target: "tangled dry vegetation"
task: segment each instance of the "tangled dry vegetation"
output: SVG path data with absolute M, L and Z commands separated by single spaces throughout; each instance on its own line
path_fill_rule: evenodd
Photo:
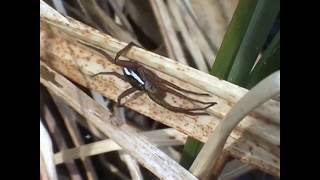
M 218 0 L 211 1 L 147 0 L 71 0 L 65 1 L 54 0 L 50 1 L 40 1 L 40 69 L 41 147 L 41 178 L 79 179 L 197 179 L 196 175 L 179 165 L 182 148 L 188 136 L 205 143 L 212 132 L 225 117 L 230 110 L 248 91 L 240 87 L 214 77 L 208 74 L 230 19 L 237 4 L 235 0 L 230 1 Z M 278 177 L 280 176 L 280 136 L 279 101 L 269 100 L 247 116 L 232 132 L 226 142 L 221 157 L 211 172 L 219 174 L 221 179 L 230 179 L 254 169 Z M 170 111 L 153 102 L 144 94 L 138 93 L 124 99 L 125 107 L 118 107 L 115 103 L 118 95 L 131 86 L 127 83 L 112 76 L 89 77 L 93 74 L 103 71 L 108 72 L 113 71 L 121 73 L 120 67 L 105 60 L 102 55 L 82 45 L 79 41 L 102 49 L 113 56 L 129 42 L 134 42 L 144 48 L 134 47 L 126 56 L 142 64 L 163 78 L 181 87 L 198 92 L 210 93 L 211 97 L 190 96 L 205 101 L 216 101 L 217 105 L 208 109 L 209 116 L 191 116 Z M 185 108 L 197 106 L 189 101 L 169 94 L 166 99 L 169 103 Z

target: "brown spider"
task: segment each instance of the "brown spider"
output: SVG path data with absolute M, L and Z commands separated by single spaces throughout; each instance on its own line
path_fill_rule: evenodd
M 121 106 L 121 99 L 128 95 L 133 93 L 138 90 L 145 92 L 153 101 L 167 109 L 176 112 L 183 113 L 191 115 L 208 115 L 208 113 L 202 112 L 191 112 L 194 111 L 204 110 L 218 103 L 215 102 L 205 102 L 190 98 L 176 91 L 171 88 L 174 88 L 179 91 L 198 95 L 209 96 L 209 94 L 203 93 L 199 93 L 186 90 L 179 87 L 161 78 L 153 72 L 136 62 L 123 60 L 118 59 L 120 56 L 125 54 L 129 51 L 132 46 L 137 46 L 131 42 L 125 47 L 117 53 L 114 59 L 109 55 L 105 52 L 95 47 L 85 44 L 84 45 L 89 47 L 97 51 L 106 57 L 110 61 L 115 64 L 123 67 L 123 75 L 119 74 L 115 72 L 102 72 L 92 75 L 92 77 L 99 75 L 113 75 L 131 84 L 133 86 L 120 94 L 117 100 L 119 105 Z M 209 104 L 202 108 L 185 108 L 175 107 L 164 101 L 167 92 L 171 93 L 177 96 L 185 99 L 203 104 Z

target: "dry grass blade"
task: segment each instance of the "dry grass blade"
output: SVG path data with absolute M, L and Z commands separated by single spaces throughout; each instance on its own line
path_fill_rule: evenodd
M 78 158 L 82 158 L 108 152 L 115 151 L 123 149 L 111 139 L 105 139 L 107 140 L 103 140 L 88 144 L 78 147 L 65 150 L 62 151 L 55 154 L 55 163 L 58 164 L 72 160 Z M 142 133 L 142 135 L 146 137 L 149 141 L 155 145 L 160 147 L 162 146 L 166 146 L 183 145 L 185 141 L 186 137 L 187 136 L 173 129 L 165 129 L 163 130 L 158 130 L 147 132 Z
M 280 93 L 280 73 L 279 71 L 272 74 L 268 77 L 263 80 L 244 96 L 227 115 L 224 120 L 218 125 L 214 131 L 210 136 L 208 141 L 203 147 L 195 160 L 189 170 L 195 175 L 201 179 L 208 179 L 211 174 L 211 170 L 213 166 L 217 161 L 223 149 L 225 143 L 228 137 L 232 131 L 237 125 L 246 115 L 248 113 L 260 105 L 267 100 L 271 98 Z
M 76 117 L 77 117 L 73 111 L 74 110 L 70 108 L 59 99 L 56 97 L 55 97 L 53 93 L 49 91 L 49 92 L 59 111 L 63 119 L 67 129 L 70 135 L 72 140 L 76 147 L 78 147 L 84 144 L 80 133 L 78 128 L 76 124 Z M 81 159 L 84 165 L 87 177 L 89 180 L 93 180 L 97 179 L 97 176 L 94 168 L 90 159 L 86 158 L 83 158 Z
M 186 3 L 181 2 L 183 1 L 178 1 L 176 0 L 176 1 L 179 5 L 180 10 L 184 20 L 188 28 L 190 36 L 193 40 L 194 42 L 198 44 L 199 48 L 200 48 L 202 53 L 206 60 L 209 67 L 212 67 L 213 64 L 215 59 L 216 53 L 210 46 L 206 38 L 199 27 L 192 15 L 190 11 L 188 11 Z
M 52 113 L 49 109 L 47 105 L 45 105 L 44 108 L 44 119 L 46 122 L 47 123 L 50 134 L 52 135 L 54 140 L 57 144 L 57 146 L 59 149 L 60 150 L 67 149 L 66 141 L 63 136 L 61 131 L 58 127 L 56 123 L 56 121 Z M 70 177 L 73 180 L 82 180 L 82 178 L 78 168 L 74 162 L 69 162 L 65 164 L 68 171 L 69 171 Z
M 53 148 L 51 140 L 49 134 L 40 120 L 40 171 L 41 179 L 53 180 L 57 180 L 57 174 L 54 162 L 53 152 Z
M 125 163 L 126 163 L 127 166 L 132 180 L 143 180 L 143 176 L 140 169 L 138 162 L 134 159 L 128 154 L 122 151 L 120 151 L 119 154 L 121 160 Z
M 62 0 L 54 0 L 52 1 L 55 7 L 61 14 L 66 15 L 67 14 L 64 6 Z
M 130 180 L 130 178 L 123 174 L 116 166 L 109 162 L 104 160 L 105 159 L 100 158 L 100 157 L 99 155 L 99 159 L 102 164 L 105 168 L 109 170 L 120 179 L 123 180 Z
M 165 4 L 163 0 L 149 0 L 150 3 L 156 18 L 162 35 L 163 37 L 164 43 L 168 53 L 169 57 L 178 61 L 184 64 L 188 64 L 186 60 L 180 43 L 173 27 L 173 26 L 169 13 Z
M 159 27 L 158 27 L 156 19 L 149 2 L 145 0 L 131 0 L 125 2 L 125 7 L 124 7 L 126 15 L 129 16 L 132 21 L 136 24 L 143 33 L 146 36 L 150 39 L 156 44 L 160 46 L 162 46 L 162 39 Z M 113 1 L 118 2 L 118 0 Z
M 88 11 L 92 17 L 92 19 L 96 18 L 100 23 L 104 30 L 116 37 L 126 42 L 133 42 L 137 44 L 139 44 L 139 42 L 127 31 L 126 31 L 117 25 L 112 19 L 112 18 L 107 15 L 101 8 L 97 3 L 95 0 L 83 0 L 81 1 L 86 8 L 88 8 Z
M 174 179 L 196 179 L 194 176 L 154 146 L 142 136 L 134 132 L 130 131 L 126 128 L 121 126 L 114 126 L 111 122 L 114 117 L 111 117 L 111 113 L 93 100 L 66 79 L 41 62 L 40 67 L 41 72 L 40 82 L 53 92 L 59 97 L 61 98 L 89 121 L 97 128 L 116 142 L 125 150 L 159 178 Z M 102 121 L 101 119 L 104 119 L 108 121 Z
M 224 16 L 220 11 L 221 7 L 221 6 L 218 0 L 204 0 L 200 1 L 194 0 L 190 0 L 192 9 L 194 10 L 197 22 L 208 38 L 211 45 L 217 49 L 220 47 L 227 26 L 227 22 Z
M 200 50 L 198 46 L 193 41 L 190 37 L 190 35 L 185 24 L 179 10 L 178 3 L 174 0 L 172 1 L 168 1 L 168 6 L 171 11 L 171 13 L 173 17 L 174 18 L 178 28 L 181 32 L 182 36 L 183 39 L 187 48 L 199 70 L 203 71 L 204 72 L 208 72 L 208 68 Z
M 234 161 L 229 162 L 224 169 L 218 179 L 219 180 L 227 180 L 234 179 L 249 172 L 250 171 L 254 170 L 254 168 L 248 164 L 244 164 L 237 160 L 232 160 Z
M 222 0 L 218 0 L 222 7 L 224 11 L 224 15 L 226 18 L 228 24 L 230 22 L 234 12 L 238 4 L 239 0 L 227 0 L 229 1 Z
M 134 31 L 131 25 L 128 20 L 125 16 L 121 11 L 121 10 L 117 1 L 113 0 L 110 0 L 108 1 L 110 5 L 111 5 L 114 10 L 116 14 L 119 18 L 121 21 L 121 22 L 126 28 L 131 35 L 135 34 L 134 33 Z M 134 37 L 135 39 L 137 38 L 135 37 Z

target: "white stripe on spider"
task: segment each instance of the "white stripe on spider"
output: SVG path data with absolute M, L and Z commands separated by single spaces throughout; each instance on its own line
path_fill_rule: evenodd
M 124 71 L 126 75 L 131 76 L 141 84 L 144 85 L 145 84 L 143 80 L 132 70 L 128 69 L 129 68 L 124 67 Z

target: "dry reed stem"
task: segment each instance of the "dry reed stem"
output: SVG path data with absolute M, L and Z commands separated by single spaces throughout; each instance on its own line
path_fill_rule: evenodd
M 163 0 L 149 0 L 155 16 L 157 20 L 163 39 L 169 57 L 179 62 L 184 64 L 188 64 L 183 51 L 180 43 L 177 36 L 174 27 L 173 29 L 173 24 L 166 6 Z
M 111 139 L 106 139 L 104 140 L 98 141 L 77 147 L 64 150 L 59 152 L 54 155 L 55 163 L 55 164 L 59 164 L 78 158 L 82 158 L 95 155 L 109 152 L 114 151 L 121 150 L 122 148 Z M 153 144 L 158 147 L 165 146 L 169 146 L 182 145 L 184 144 L 187 136 L 171 128 L 169 129 L 158 130 L 147 132 L 143 132 L 142 135 L 146 137 Z
M 222 8 L 218 0 L 206 0 L 200 1 L 194 0 L 190 0 L 191 2 L 191 6 L 192 8 L 195 13 L 195 17 L 200 27 L 205 33 L 208 38 L 210 42 L 212 47 L 213 45 L 217 50 L 220 46 L 222 41 L 226 30 L 227 24 L 227 22 L 221 10 Z
M 219 180 L 228 180 L 237 178 L 249 172 L 250 171 L 254 170 L 254 167 L 253 167 L 248 164 L 244 164 L 236 159 L 229 162 L 227 164 L 221 173 L 218 179 Z
M 222 122 L 216 127 L 214 131 L 210 136 L 207 143 L 203 147 L 194 161 L 190 169 L 193 174 L 201 179 L 209 179 L 211 172 L 212 167 L 217 163 L 222 151 L 226 141 L 232 131 L 237 125 L 246 115 L 248 113 L 271 98 L 280 93 L 280 71 L 277 71 L 266 78 L 259 83 L 240 100 L 230 111 Z
M 124 126 L 116 126 L 112 124 L 113 118 L 111 112 L 106 109 L 97 103 L 83 92 L 66 79 L 41 62 L 40 63 L 40 82 L 72 107 L 106 135 L 112 139 L 137 160 L 146 168 L 160 178 L 171 179 L 197 179 L 190 173 L 154 146 L 142 136 L 134 132 L 129 130 Z M 107 120 L 105 122 L 101 119 Z
M 40 118 L 40 170 L 41 180 L 57 180 L 57 175 L 56 168 L 54 162 L 53 145 L 50 137 L 41 120 Z
M 134 35 L 134 31 L 126 16 L 122 13 L 120 8 L 118 2 L 113 0 L 109 0 L 108 2 L 114 10 L 116 15 L 118 16 L 121 21 L 121 23 L 125 26 L 128 31 L 132 36 Z M 134 37 L 135 39 L 137 38 L 135 37 Z
M 128 154 L 123 151 L 119 151 L 119 155 L 121 160 L 126 164 L 130 174 L 132 180 L 143 180 L 143 176 L 140 169 L 138 162 L 134 159 Z
M 206 38 L 193 17 L 192 16 L 191 12 L 189 12 L 186 4 L 181 1 L 178 0 L 174 0 L 178 3 L 178 6 L 185 22 L 189 30 L 190 34 L 190 36 L 195 43 L 197 43 L 202 53 L 206 60 L 209 67 L 212 67 L 213 64 L 216 56 L 216 52 L 211 48 Z
M 49 92 L 59 111 L 61 115 L 72 140 L 76 147 L 78 147 L 84 144 L 80 133 L 78 128 L 76 124 L 76 116 L 74 110 L 69 107 L 58 98 L 50 91 Z M 94 180 L 98 179 L 94 168 L 92 163 L 90 159 L 86 158 L 80 158 L 83 163 L 86 173 L 87 178 L 90 180 Z
M 101 24 L 104 30 L 105 30 L 109 33 L 118 38 L 121 39 L 126 42 L 133 42 L 137 44 L 139 44 L 139 42 L 127 31 L 118 26 L 112 19 L 112 18 L 107 15 L 101 8 L 97 3 L 95 0 L 82 0 L 82 2 L 88 10 L 92 16 L 98 20 Z
M 98 156 L 98 158 L 100 161 L 102 165 L 103 166 L 111 172 L 113 172 L 111 173 L 119 178 L 117 179 L 126 180 L 132 180 L 128 177 L 126 176 L 128 175 L 123 174 L 123 172 L 119 170 L 117 166 L 116 166 L 110 162 L 106 160 L 100 156 Z
M 220 175 L 225 166 L 230 158 L 230 154 L 228 152 L 224 151 L 223 152 L 222 151 L 218 160 L 214 165 L 211 171 L 212 177 L 216 178 L 217 179 Z
M 191 38 L 190 39 L 190 34 L 184 22 L 179 10 L 178 4 L 177 2 L 173 0 L 174 1 L 168 1 L 168 5 L 169 9 L 171 12 L 172 16 L 175 20 L 177 26 L 177 30 L 180 30 L 181 34 L 187 48 L 199 70 L 203 71 L 204 72 L 208 72 L 208 68 L 205 61 L 203 56 L 199 48 L 196 43 L 195 44 Z
M 67 149 L 67 145 L 62 133 L 56 123 L 56 119 L 54 117 L 52 113 L 49 109 L 47 105 L 45 105 L 44 108 L 44 119 L 46 122 L 48 126 L 48 129 L 53 138 L 56 143 L 59 150 Z M 66 167 L 69 172 L 70 176 L 70 179 L 75 180 L 82 180 L 82 178 L 78 168 L 74 162 L 68 162 L 67 164 L 66 162 Z

